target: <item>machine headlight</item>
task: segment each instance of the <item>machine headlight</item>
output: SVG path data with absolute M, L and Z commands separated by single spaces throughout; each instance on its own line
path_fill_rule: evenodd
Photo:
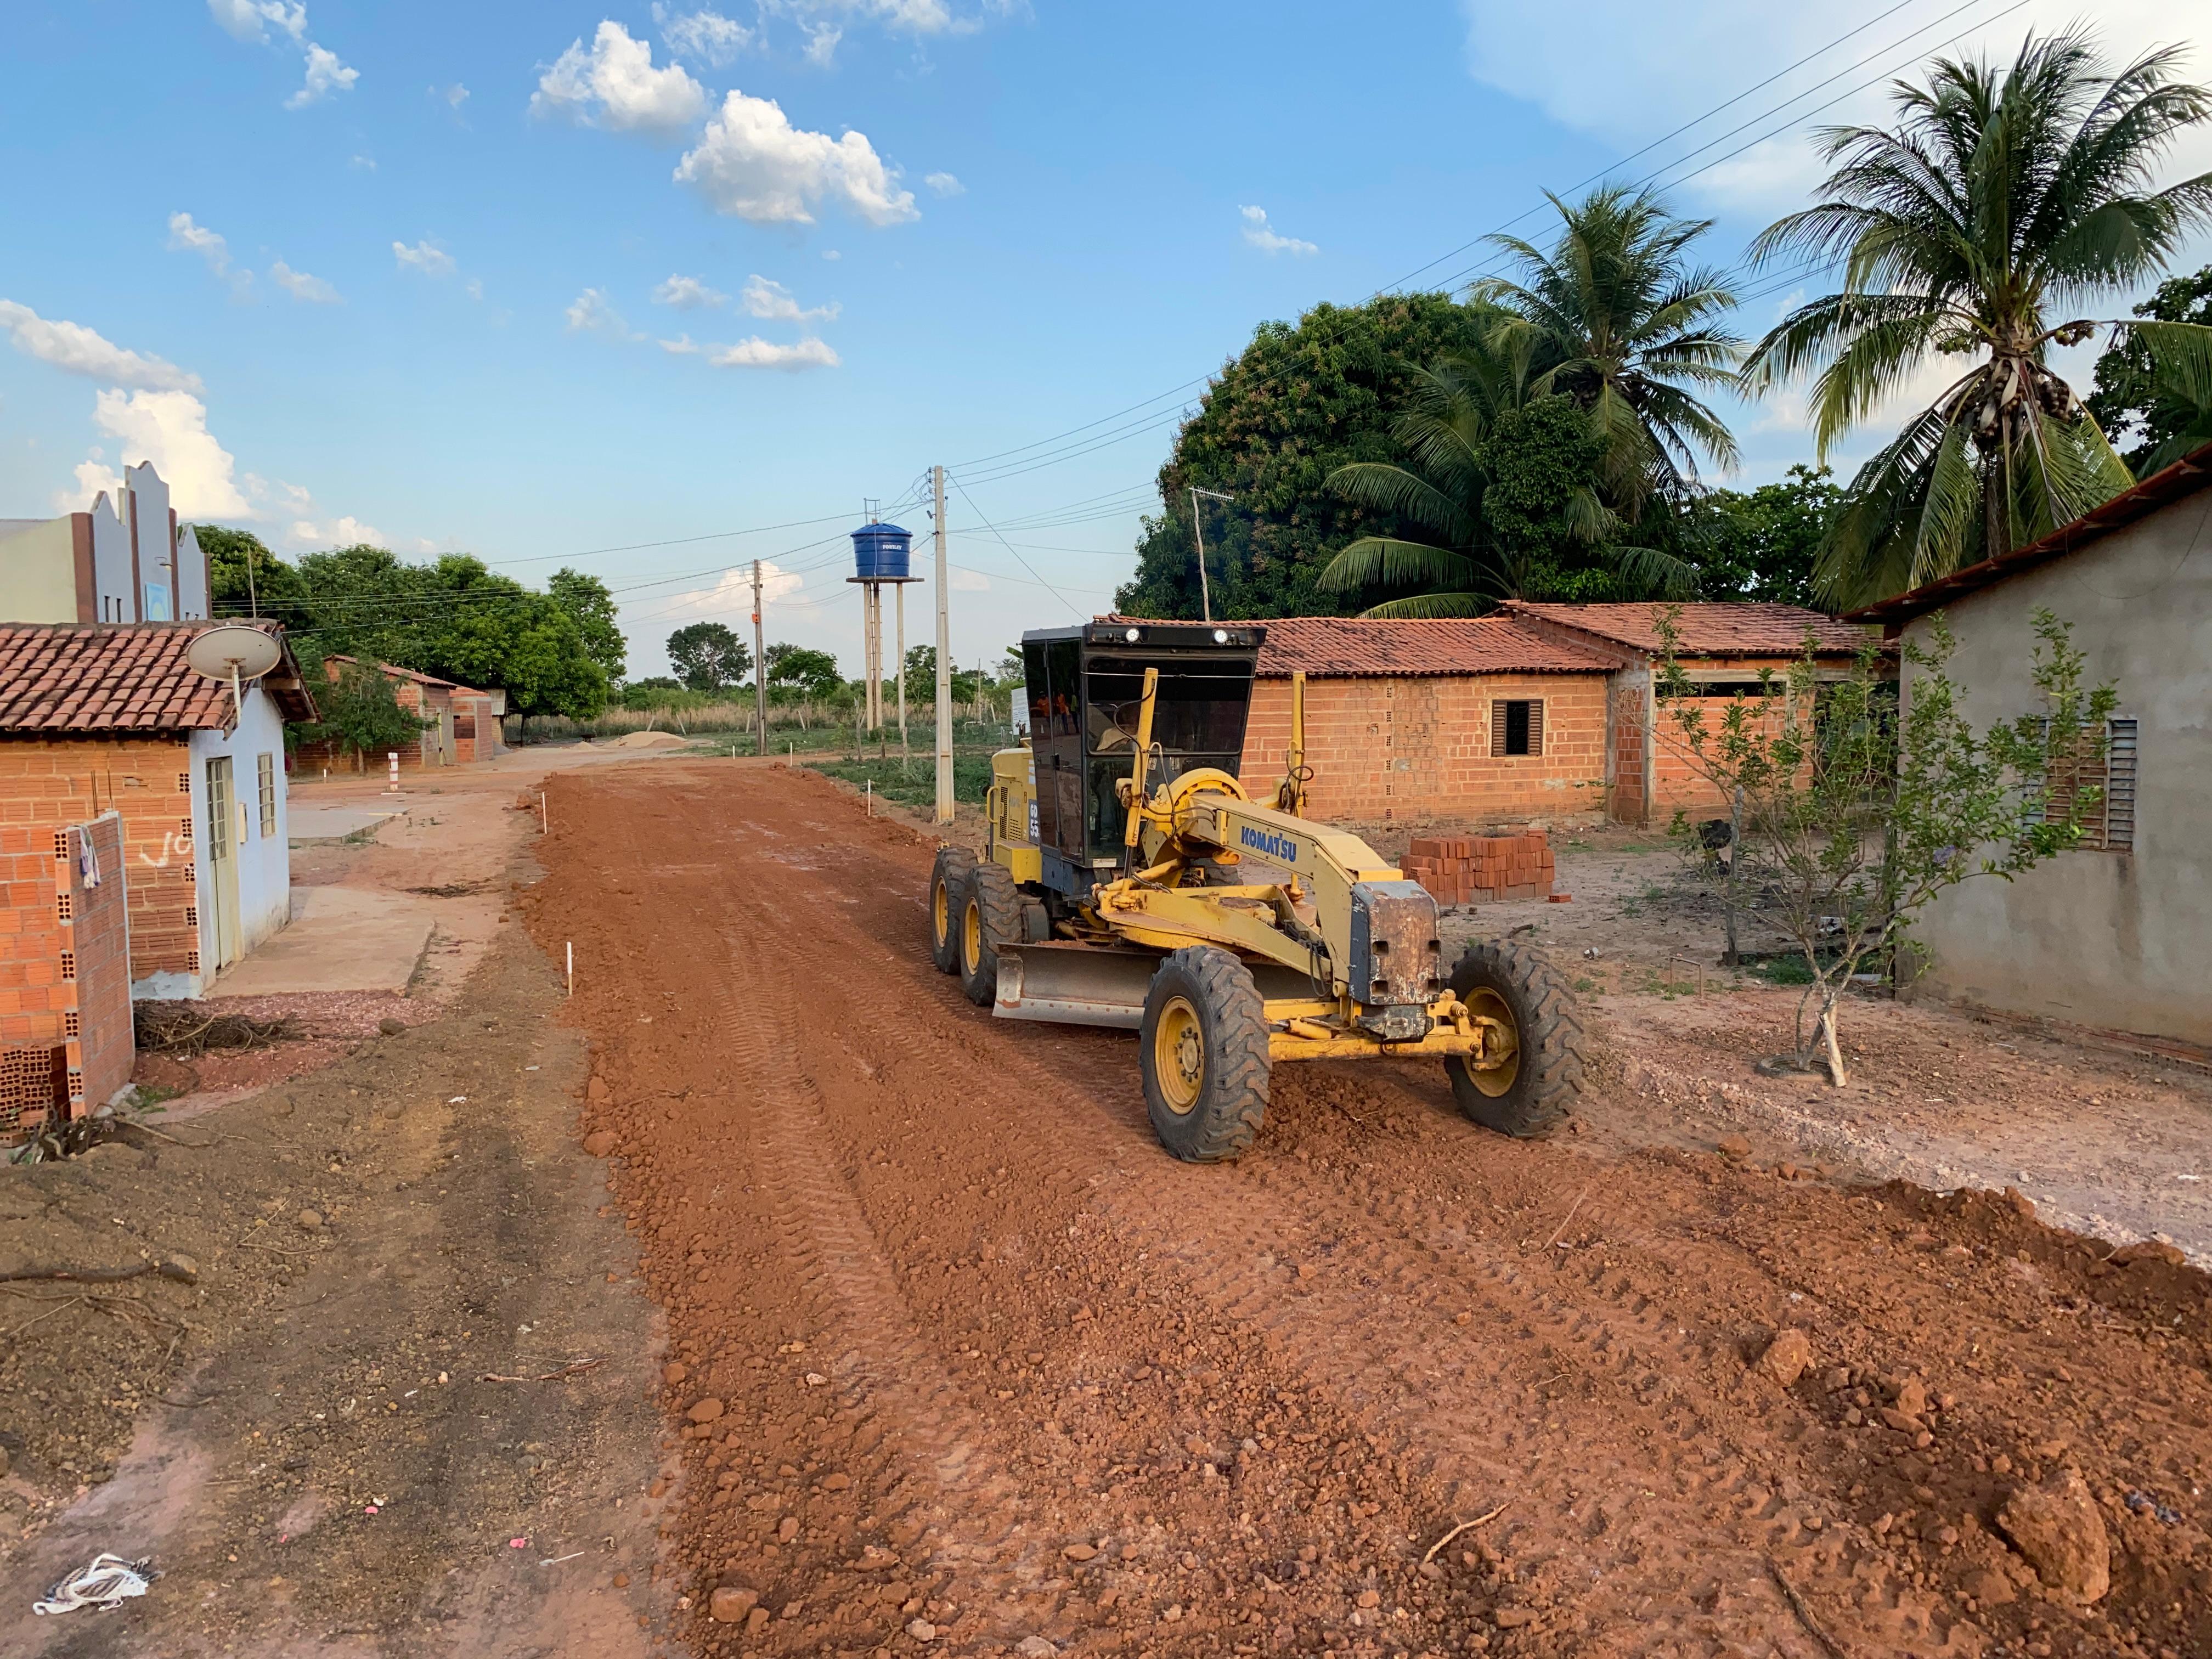
M 1215 643 L 1224 645 L 1229 643 L 1230 635 L 1226 629 L 1218 629 L 1213 631 L 1213 640 Z
M 1133 644 L 1139 641 L 1140 638 L 1140 630 L 1133 627 L 1127 629 L 1124 636 L 1127 642 Z

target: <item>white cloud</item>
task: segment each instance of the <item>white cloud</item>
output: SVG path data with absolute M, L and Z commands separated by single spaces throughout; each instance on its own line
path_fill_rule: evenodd
M 350 158 L 350 165 L 356 168 L 365 171 L 373 172 L 377 171 L 377 163 L 373 158 L 362 154 L 356 154 Z
M 419 270 L 428 276 L 441 277 L 453 275 L 457 265 L 451 256 L 426 240 L 411 246 L 395 240 L 391 245 L 399 266 Z
M 657 343 L 664 351 L 675 356 L 702 356 L 705 349 L 692 341 L 687 333 L 673 339 L 661 338 Z
M 589 49 L 578 39 L 542 76 L 529 106 L 535 115 L 558 115 L 616 131 L 633 131 L 672 138 L 698 121 L 707 110 L 706 90 L 680 65 L 653 66 L 650 44 L 634 39 L 622 24 L 609 19 L 599 24 Z
M 316 101 L 331 92 L 349 90 L 359 78 L 358 71 L 343 64 L 337 55 L 319 45 L 309 43 L 306 48 L 306 68 L 304 85 L 284 101 L 285 108 L 297 110 Z
M 471 277 L 465 285 L 465 291 L 469 298 L 480 302 L 484 297 L 484 288 L 481 278 Z
M 936 172 L 926 175 L 923 183 L 933 193 L 942 198 L 949 198 L 964 194 L 967 188 L 956 176 L 948 172 Z
M 667 612 L 655 611 L 677 622 L 707 619 L 734 611 L 750 615 L 753 599 L 751 566 L 748 563 L 723 574 L 713 586 L 678 595 Z M 762 562 L 762 599 L 772 601 L 789 597 L 804 588 L 805 577 L 785 569 L 773 561 Z
M 272 262 L 269 270 L 270 278 L 296 300 L 309 303 L 329 304 L 340 302 L 340 296 L 333 286 L 325 280 L 294 270 L 280 258 Z
M 764 319 L 800 322 L 835 319 L 842 308 L 836 302 L 810 309 L 801 307 L 787 289 L 780 283 L 756 274 L 749 277 L 740 295 L 741 304 L 750 315 Z
M 990 591 L 992 585 L 987 575 L 980 572 L 959 567 L 950 567 L 949 573 L 948 587 L 950 591 L 975 592 Z
M 835 262 L 842 260 L 842 251 L 836 249 L 823 249 L 821 256 L 825 261 Z
M 246 43 L 265 42 L 268 38 L 267 25 L 273 22 L 285 34 L 295 41 L 303 40 L 307 23 L 304 4 L 280 0 L 209 0 L 209 9 L 216 22 L 235 39 Z
M 789 344 L 770 342 L 756 336 L 730 345 L 708 349 L 708 362 L 715 368 L 764 368 L 798 372 L 811 368 L 839 367 L 842 361 L 837 353 L 823 341 L 810 337 Z
M 451 108 L 457 111 L 465 103 L 471 94 L 465 84 L 456 82 L 435 94 L 442 97 Z
M 116 386 L 149 391 L 199 391 L 203 386 L 198 377 L 161 358 L 118 347 L 93 330 L 76 323 L 41 318 L 27 306 L 0 299 L 0 328 L 7 331 L 18 351 L 61 370 Z
M 624 341 L 638 341 L 647 337 L 633 330 L 599 289 L 586 287 L 564 311 L 568 331 L 600 332 Z
M 197 224 L 190 213 L 179 211 L 172 214 L 167 222 L 169 234 L 168 247 L 172 250 L 187 250 L 198 253 L 218 276 L 228 274 L 229 257 L 226 239 L 216 232 Z
M 2027 32 L 2052 33 L 2091 15 L 2109 61 L 2118 64 L 2151 44 L 2188 33 L 2170 0 L 2104 0 L 2087 9 L 2075 0 L 2032 0 L 1970 24 L 1945 8 L 1909 10 L 1880 20 L 1889 0 L 1854 0 L 1844 6 L 1776 7 L 1764 0 L 1703 0 L 1693 7 L 1653 8 L 1641 0 L 1595 0 L 1577 7 L 1531 6 L 1508 0 L 1462 0 L 1468 64 L 1474 78 L 1534 105 L 1553 120 L 1627 155 L 1813 53 L 1811 60 L 1625 167 L 1626 177 L 1641 178 L 1706 144 L 1680 171 L 1714 166 L 1682 186 L 1714 204 L 1766 218 L 1801 204 L 1826 170 L 1807 141 L 1808 125 L 1890 122 L 1887 86 L 1899 76 L 1917 79 L 1929 56 L 1984 56 L 2008 64 Z M 2199 131 L 2179 146 L 2163 175 L 2175 179 L 2212 167 L 2212 131 Z M 1747 143 L 1744 155 L 1718 160 Z
M 807 26 L 807 43 L 803 54 L 806 61 L 819 68 L 829 68 L 833 64 L 836 50 L 842 41 L 844 32 L 841 27 L 826 23 L 817 23 Z
M 1248 244 L 1271 255 L 1286 252 L 1297 257 L 1310 256 L 1319 252 L 1317 246 L 1310 241 L 1279 234 L 1271 228 L 1266 210 L 1260 206 L 1244 205 L 1238 210 L 1245 223 L 1242 236 Z
M 726 303 L 728 296 L 713 289 L 700 278 L 672 274 L 654 289 L 652 296 L 653 302 L 682 310 L 718 307 Z
M 678 13 L 656 1 L 651 9 L 653 18 L 670 51 L 714 68 L 723 66 L 752 42 L 752 30 L 708 8 L 691 13 Z
M 234 458 L 208 431 L 206 405 L 191 392 L 180 390 L 125 390 L 112 387 L 97 392 L 94 421 L 101 431 L 116 440 L 123 459 L 152 462 L 171 489 L 172 503 L 181 516 L 219 519 L 254 517 L 254 509 L 236 482 Z M 120 477 L 96 458 L 80 464 L 75 472 L 80 492 L 72 507 L 81 507 L 100 489 L 115 490 Z
M 911 191 L 902 190 L 865 135 L 850 130 L 838 138 L 793 127 L 777 103 L 732 89 L 695 148 L 684 155 L 672 176 L 696 188 L 715 210 L 759 223 L 812 223 L 812 206 L 824 198 L 838 200 L 871 223 L 884 227 L 919 218 Z
M 380 530 L 348 514 L 330 520 L 295 519 L 286 527 L 285 538 L 294 548 L 325 549 L 364 544 L 389 547 L 390 541 Z M 418 539 L 418 550 L 433 550 L 421 545 Z

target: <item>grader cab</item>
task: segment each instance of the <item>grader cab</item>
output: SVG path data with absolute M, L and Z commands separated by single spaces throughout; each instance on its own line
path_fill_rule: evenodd
M 1297 1059 L 1440 1058 L 1469 1117 L 1510 1134 L 1542 1133 L 1570 1110 L 1584 1069 L 1579 1021 L 1563 980 L 1531 950 L 1479 941 L 1446 972 L 1434 898 L 1358 838 L 1307 819 L 1303 675 L 1293 675 L 1284 776 L 1261 803 L 1239 781 L 1262 625 L 1110 621 L 1024 635 L 1031 742 L 994 756 L 984 856 L 943 848 L 930 878 L 933 961 L 998 1017 L 1135 1028 L 1148 1115 L 1164 1147 L 1191 1162 L 1231 1158 L 1249 1146 L 1264 1121 L 1273 1063 Z

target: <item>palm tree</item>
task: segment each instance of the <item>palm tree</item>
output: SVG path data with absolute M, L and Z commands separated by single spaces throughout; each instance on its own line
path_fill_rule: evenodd
M 2047 366 L 2048 348 L 2086 340 L 2098 325 L 2068 313 L 2088 298 L 2124 290 L 2163 266 L 2191 228 L 2212 218 L 2212 173 L 2155 191 L 2151 166 L 2182 130 L 2212 116 L 2212 93 L 2174 80 L 2175 51 L 2153 51 L 2109 77 L 2084 33 L 2029 39 L 2002 76 L 1986 63 L 1939 60 L 1923 87 L 1896 83 L 1899 131 L 1848 126 L 1824 131 L 1827 200 L 1774 224 L 1753 246 L 1755 262 L 1796 255 L 1844 263 L 1843 290 L 1796 308 L 1752 352 L 1744 377 L 1752 391 L 1767 391 L 1816 368 L 1811 405 L 1820 455 L 1939 354 L 1978 359 L 1859 470 L 1820 547 L 1815 580 L 1826 600 L 1844 608 L 1915 586 L 2070 521 L 2133 480 L 2071 387 Z M 2124 323 L 2177 373 L 2212 367 L 2212 331 L 2188 325 Z
M 1498 235 L 1490 240 L 1515 257 L 1521 281 L 1495 276 L 1472 285 L 1471 298 L 1500 310 L 1498 347 L 1522 354 L 1536 371 L 1530 394 L 1565 393 L 1581 404 L 1607 441 L 1604 482 L 1612 507 L 1632 520 L 1653 490 L 1679 500 L 1695 482 L 1698 453 L 1727 469 L 1737 459 L 1736 443 L 1723 421 L 1693 389 L 1735 390 L 1742 342 L 1721 324 L 1737 302 L 1717 270 L 1688 263 L 1688 252 L 1712 222 L 1677 220 L 1654 191 L 1605 184 L 1573 205 L 1548 196 L 1562 222 L 1559 235 L 1547 252 L 1519 238 Z
M 1555 465 L 1544 514 L 1620 590 L 1680 598 L 1695 587 L 1690 567 L 1655 550 L 1612 545 L 1620 524 L 1594 484 L 1607 445 L 1587 414 L 1566 397 L 1533 395 L 1528 358 L 1536 339 L 1526 331 L 1491 330 L 1489 349 L 1441 361 L 1416 372 L 1414 397 L 1393 428 L 1419 471 L 1385 463 L 1352 463 L 1332 471 L 1328 485 L 1356 502 L 1429 531 L 1437 540 L 1424 542 L 1391 535 L 1363 536 L 1339 550 L 1320 577 L 1319 586 L 1333 591 L 1425 584 L 1428 591 L 1375 605 L 1363 614 L 1372 617 L 1445 617 L 1478 615 L 1541 580 L 1559 538 L 1501 536 L 1498 520 L 1507 516 L 1498 502 L 1500 440 L 1541 453 Z

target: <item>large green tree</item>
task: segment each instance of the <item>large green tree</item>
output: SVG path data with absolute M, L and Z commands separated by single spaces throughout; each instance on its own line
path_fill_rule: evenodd
M 687 689 L 710 693 L 740 683 L 751 667 L 751 651 L 727 624 L 704 621 L 688 624 L 673 631 L 665 643 L 672 665 Z
M 1411 528 L 1325 487 L 1329 473 L 1348 462 L 1400 459 L 1389 428 L 1414 384 L 1418 366 L 1476 346 L 1479 315 L 1442 294 L 1389 295 L 1352 308 L 1322 303 L 1295 323 L 1267 322 L 1212 381 L 1158 474 L 1161 511 L 1143 520 L 1135 577 L 1116 594 L 1119 607 L 1135 615 L 1197 618 L 1201 608 L 1188 490 L 1192 484 L 1236 496 L 1234 505 L 1206 502 L 1205 541 L 1213 613 L 1224 618 L 1340 613 L 1358 609 L 1356 596 L 1322 589 L 1320 574 L 1337 550 L 1361 535 Z
M 563 566 L 547 580 L 547 592 L 574 621 L 588 655 L 611 683 L 623 679 L 626 667 L 626 639 L 620 628 L 617 605 L 603 580 Z
M 1841 493 L 1827 468 L 1792 465 L 1783 480 L 1742 491 L 1723 488 L 1698 493 L 1675 516 L 1667 544 L 1696 570 L 1698 592 L 1706 599 L 1785 603 L 1817 609 L 1814 574 L 1818 551 Z
M 1717 270 L 1692 263 L 1691 250 L 1711 228 L 1711 221 L 1677 219 L 1655 191 L 1601 184 L 1573 204 L 1550 196 L 1561 227 L 1548 249 L 1510 235 L 1490 239 L 1513 258 L 1516 274 L 1478 281 L 1470 297 L 1498 318 L 1491 329 L 1492 348 L 1528 362 L 1532 397 L 1563 394 L 1574 399 L 1604 440 L 1603 478 L 1607 506 L 1628 520 L 1637 519 L 1651 493 L 1679 497 L 1695 482 L 1699 455 L 1725 467 L 1735 463 L 1737 445 L 1724 422 L 1700 393 L 1735 388 L 1742 343 L 1724 325 L 1737 301 Z
M 2200 377 L 2191 377 L 2187 359 L 2160 361 L 2140 333 L 2121 331 L 2096 363 L 2094 391 L 2087 401 L 2089 410 L 2139 477 L 2145 476 L 2212 439 L 2212 394 Z M 2151 298 L 2133 307 L 2136 317 L 2168 323 L 2212 326 L 2212 264 L 2193 274 L 2162 282 Z
M 1929 364 L 1948 356 L 1970 361 L 1851 480 L 1822 545 L 1817 581 L 1829 601 L 1845 608 L 1919 585 L 2068 523 L 2133 480 L 2075 391 L 2048 366 L 2049 348 L 2085 340 L 2096 325 L 2076 307 L 2135 286 L 2165 265 L 2191 228 L 2212 220 L 2212 173 L 2156 188 L 2154 167 L 2179 133 L 2212 116 L 2212 93 L 2175 79 L 2178 52 L 2157 50 L 2108 75 L 2085 33 L 2029 38 L 2008 70 L 1972 60 L 1939 60 L 1923 85 L 1895 85 L 1896 130 L 1844 126 L 1822 135 L 1832 170 L 1818 204 L 1774 224 L 1753 245 L 1757 260 L 1796 257 L 1842 264 L 1842 289 L 1795 309 L 1758 344 L 1747 367 L 1747 385 L 1761 392 L 1812 374 L 1812 416 L 1820 458 Z M 2133 325 L 2153 355 L 2212 362 L 2203 331 L 2174 323 Z

